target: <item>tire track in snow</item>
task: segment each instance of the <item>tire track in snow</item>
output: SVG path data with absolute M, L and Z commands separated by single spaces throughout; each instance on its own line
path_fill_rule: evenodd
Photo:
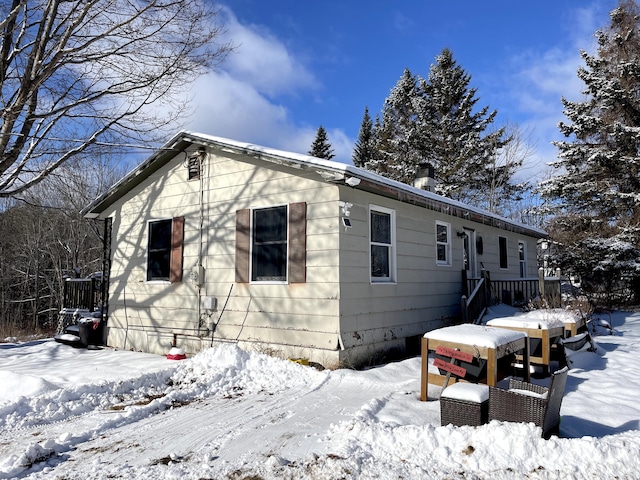
M 301 459 L 312 453 L 320 455 L 330 453 L 332 446 L 321 441 L 332 425 L 351 418 L 360 409 L 346 410 L 341 399 L 346 397 L 361 396 L 363 406 L 373 397 L 386 397 L 390 392 L 389 388 L 380 389 L 347 374 L 341 375 L 335 373 L 331 376 L 323 376 L 313 383 L 295 386 L 273 394 L 261 393 L 239 394 L 232 398 L 208 397 L 181 407 L 145 416 L 112 428 L 98 428 L 93 436 L 75 444 L 75 451 L 68 452 L 68 461 L 60 463 L 55 469 L 56 475 L 73 478 L 73 463 L 90 454 L 94 462 L 108 471 L 108 465 L 118 469 L 127 466 L 143 468 L 168 458 L 181 459 L 212 465 L 225 463 L 242 465 L 246 459 L 257 458 L 264 460 L 273 456 L 286 461 Z M 279 438 L 275 445 L 265 440 Z M 279 434 L 273 434 L 274 428 Z

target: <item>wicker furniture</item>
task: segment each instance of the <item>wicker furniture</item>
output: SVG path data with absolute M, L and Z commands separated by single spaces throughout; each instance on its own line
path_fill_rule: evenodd
M 456 383 L 443 390 L 440 397 L 441 425 L 446 425 L 451 424 L 457 426 L 467 425 L 478 426 L 488 422 L 489 390 L 488 385 L 465 383 Z
M 472 362 L 456 361 L 451 363 L 466 370 L 467 374 L 462 377 L 458 375 L 452 375 L 451 381 L 456 382 L 459 378 L 474 383 L 484 383 L 488 385 L 496 385 L 500 378 L 499 365 L 506 362 L 510 363 L 515 352 L 520 352 L 523 358 L 525 379 L 529 378 L 528 345 L 526 333 L 471 324 L 461 324 L 431 331 L 425 334 L 422 340 L 421 361 L 421 401 L 427 401 L 428 384 L 443 386 L 448 376 L 429 363 L 430 352 L 434 359 L 439 348 L 453 350 L 466 354 L 470 354 L 473 358 Z
M 564 367 L 553 374 L 548 388 L 517 380 L 511 379 L 508 390 L 490 387 L 489 392 L 489 421 L 494 420 L 513 422 L 531 422 L 542 428 L 542 436 L 547 439 L 553 434 L 558 434 L 560 421 L 560 410 L 567 378 L 568 368 Z

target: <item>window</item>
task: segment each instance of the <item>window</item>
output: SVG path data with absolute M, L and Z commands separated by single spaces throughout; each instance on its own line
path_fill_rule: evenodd
M 287 206 L 280 206 L 253 210 L 252 227 L 251 281 L 275 281 L 284 282 L 287 278 L 287 243 L 288 235 Z
M 370 212 L 370 228 L 371 282 L 395 282 L 395 212 L 391 210 L 380 207 L 371 207 Z
M 526 247 L 526 243 L 523 241 L 518 241 L 519 262 L 520 278 L 526 278 L 527 276 Z
M 147 272 L 147 281 L 162 281 L 179 282 L 182 278 L 182 252 L 183 232 L 184 220 L 183 217 L 148 222 Z
M 443 266 L 451 266 L 451 245 L 450 224 L 437 221 L 436 224 L 436 264 Z
M 235 274 L 236 282 L 241 283 L 255 282 L 302 283 L 306 282 L 306 203 L 300 202 L 287 205 L 264 208 L 246 209 L 236 211 L 236 270 Z
M 507 238 L 499 236 L 499 253 L 500 269 L 508 269 L 507 244 Z

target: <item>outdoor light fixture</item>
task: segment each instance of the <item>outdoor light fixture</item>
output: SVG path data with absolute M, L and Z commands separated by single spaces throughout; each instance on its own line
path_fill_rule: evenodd
M 344 202 L 340 201 L 339 204 L 342 210 L 343 215 L 347 217 L 351 216 L 350 215 L 350 209 L 352 208 L 353 204 L 349 202 Z
M 350 219 L 350 210 L 353 206 L 353 204 L 349 202 L 340 201 L 339 206 L 341 207 L 342 215 L 341 219 L 342 223 L 345 228 L 345 232 L 346 231 L 353 226 Z

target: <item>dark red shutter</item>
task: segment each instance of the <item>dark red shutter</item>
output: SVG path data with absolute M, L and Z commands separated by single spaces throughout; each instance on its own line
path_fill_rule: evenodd
M 249 268 L 250 236 L 250 209 L 244 209 L 236 211 L 236 242 L 235 277 L 236 283 L 249 283 Z
M 183 252 L 184 222 L 184 217 L 174 217 L 172 221 L 171 248 L 170 259 L 170 282 L 181 282 L 182 278 Z
M 306 283 L 306 202 L 294 203 L 289 205 L 289 276 L 289 283 Z

